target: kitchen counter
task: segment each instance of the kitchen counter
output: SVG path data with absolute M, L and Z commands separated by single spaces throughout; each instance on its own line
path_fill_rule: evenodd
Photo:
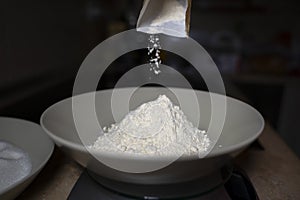
M 235 160 L 238 165 L 245 170 L 252 182 L 261 200 L 285 200 L 300 199 L 300 160 L 289 148 L 272 128 L 267 124 L 262 134 L 259 139 L 259 143 L 263 146 L 264 150 L 259 148 L 251 147 L 249 148 L 239 156 Z M 23 200 L 27 199 L 36 200 L 54 200 L 65 200 L 82 172 L 83 168 L 67 157 L 57 148 L 46 166 L 31 185 L 16 199 L 19 200 Z

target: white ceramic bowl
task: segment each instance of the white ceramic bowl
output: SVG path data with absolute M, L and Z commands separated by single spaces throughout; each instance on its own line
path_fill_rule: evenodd
M 163 184 L 176 183 L 190 180 L 205 176 L 219 170 L 225 163 L 244 149 L 259 136 L 263 129 L 264 125 L 264 121 L 261 115 L 252 107 L 238 100 L 229 97 L 225 97 L 227 101 L 227 110 L 225 122 L 221 137 L 219 139 L 217 144 L 207 157 L 202 159 L 194 157 L 190 159 L 180 159 L 168 166 L 160 170 L 146 173 L 129 173 L 110 168 L 90 155 L 84 147 L 77 133 L 74 122 L 72 107 L 72 99 L 76 101 L 82 112 L 79 122 L 80 129 L 86 132 L 85 137 L 92 142 L 95 140 L 99 131 L 95 126 L 90 125 L 91 119 L 87 114 L 90 110 L 86 107 L 90 103 L 89 99 L 94 93 L 87 93 L 81 95 L 66 99 L 53 105 L 44 112 L 41 118 L 41 126 L 55 142 L 62 149 L 75 160 L 83 166 L 88 168 L 93 174 L 113 180 L 121 182 L 137 184 Z M 186 105 L 183 111 L 192 122 L 196 122 L 194 117 L 197 112 L 196 106 L 189 103 L 194 93 L 199 98 L 201 118 L 199 128 L 206 130 L 209 124 L 211 115 L 210 102 L 210 96 L 208 92 L 186 89 L 172 88 Z M 95 106 L 98 118 L 102 125 L 108 125 L 114 122 L 111 110 L 111 100 L 112 90 L 96 91 Z M 131 108 L 134 108 L 140 104 L 157 98 L 159 94 L 167 94 L 173 102 L 177 101 L 175 97 L 168 89 L 160 87 L 148 87 L 138 89 L 131 100 Z M 127 157 L 118 156 L 116 157 L 110 157 L 111 161 L 116 163 L 123 164 L 125 163 L 133 167 L 140 164 L 151 165 L 153 160 L 131 159 Z M 127 103 L 121 98 L 116 99 L 115 110 L 119 116 L 124 116 L 124 107 Z M 218 113 L 218 106 L 222 106 L 221 100 L 224 96 L 216 94 L 211 94 L 211 98 L 221 103 L 215 108 Z M 115 92 L 127 94 L 131 88 L 122 88 L 120 89 L 115 89 Z M 222 145 L 221 149 L 219 145 Z
M 12 118 L 0 117 L 0 139 L 8 142 L 22 149 L 29 154 L 30 159 L 32 164 L 32 169 L 30 173 L 25 177 L 6 188 L 0 193 L 0 200 L 7 200 L 16 198 L 33 180 L 47 162 L 50 157 L 52 153 L 54 148 L 54 144 L 39 125 L 31 122 L 19 119 Z

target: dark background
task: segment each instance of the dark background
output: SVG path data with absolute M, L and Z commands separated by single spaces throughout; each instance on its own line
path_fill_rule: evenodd
M 122 31 L 135 27 L 138 15 L 142 5 L 142 0 L 83 0 L 39 1 L 35 0 L 23 1 L 11 1 L 5 0 L 0 2 L 0 115 L 18 117 L 38 122 L 41 114 L 47 107 L 56 102 L 72 95 L 73 82 L 78 69 L 85 56 L 99 43 L 110 36 Z M 300 120 L 299 116 L 300 108 L 300 8 L 298 0 L 193 0 L 191 18 L 191 25 L 190 36 L 201 44 L 212 56 L 219 68 L 224 78 L 228 95 L 243 99 L 258 109 L 290 146 L 300 156 L 299 138 Z M 145 51 L 130 53 L 115 61 L 102 79 L 102 88 L 112 88 L 122 73 L 130 68 L 146 61 Z M 194 88 L 204 89 L 198 78 L 193 72 L 192 67 L 174 55 L 166 53 L 162 62 L 178 69 L 191 81 Z

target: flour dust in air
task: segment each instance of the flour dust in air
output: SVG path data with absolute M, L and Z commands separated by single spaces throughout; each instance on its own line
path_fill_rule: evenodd
M 146 156 L 179 156 L 184 155 L 188 156 L 193 155 L 203 155 L 208 149 L 210 145 L 210 140 L 205 131 L 197 128 L 189 121 L 183 112 L 178 106 L 174 105 L 168 97 L 164 95 L 160 95 L 156 100 L 145 103 L 141 105 L 135 110 L 128 113 L 119 123 L 113 124 L 109 127 L 104 129 L 104 134 L 98 137 L 94 144 L 88 147 L 93 150 L 105 152 L 127 153 L 132 154 Z
M 148 55 L 150 58 L 149 57 L 150 71 L 157 75 L 161 73 L 160 66 L 161 62 L 160 51 L 161 47 L 158 35 L 149 35 L 149 37 L 148 42 L 149 40 L 148 47 Z

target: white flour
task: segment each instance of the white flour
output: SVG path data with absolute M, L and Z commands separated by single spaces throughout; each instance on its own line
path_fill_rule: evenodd
M 189 25 L 189 11 L 190 13 L 189 4 L 190 1 L 186 0 L 144 0 L 143 6 L 138 19 L 137 25 L 136 27 L 138 31 L 144 32 L 150 34 L 156 34 L 161 33 L 177 37 L 184 37 L 184 38 L 188 37 Z
M 150 57 L 150 71 L 153 71 L 157 76 L 160 72 L 161 74 L 160 66 L 161 62 L 160 53 L 161 45 L 160 47 L 159 37 L 156 35 L 150 35 L 148 41 L 149 41 L 148 48 L 148 54 Z
M 120 123 L 114 124 L 108 129 L 104 129 L 105 133 L 97 139 L 95 143 L 91 146 L 89 148 L 102 151 L 135 153 L 143 155 L 174 156 L 183 154 L 186 155 L 199 155 L 207 150 L 210 144 L 210 141 L 205 131 L 200 130 L 193 126 L 191 122 L 189 122 L 184 114 L 178 106 L 173 105 L 169 98 L 164 95 L 160 95 L 156 100 L 145 103 L 140 106 L 135 110 L 128 113 Z

